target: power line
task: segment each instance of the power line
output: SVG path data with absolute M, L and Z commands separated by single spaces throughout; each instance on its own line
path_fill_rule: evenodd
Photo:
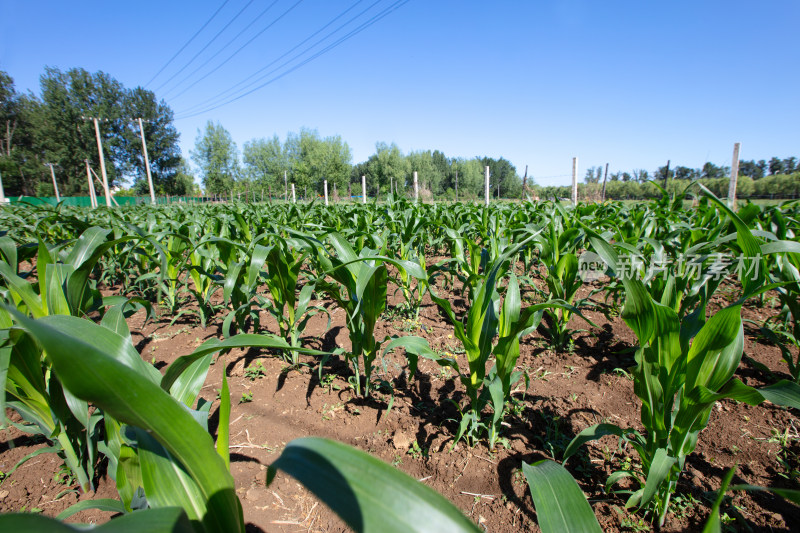
M 242 50 L 250 44 L 267 30 L 279 21 L 301 3 L 305 0 L 298 0 L 289 8 L 240 47 L 217 66 L 194 82 L 174 96 L 172 98 L 177 98 L 193 87 L 198 83 L 215 72 L 229 61 Z
M 179 86 L 196 73 L 221 53 L 269 11 L 279 0 L 275 0 L 244 28 L 240 31 L 230 40 L 212 56 L 180 81 L 176 85 L 173 89 Z
M 231 0 L 225 0 L 216 11 L 212 15 L 192 36 L 159 70 L 145 85 L 145 87 L 152 83 L 166 68 L 208 25 L 225 6 Z
M 186 63 L 179 71 L 174 74 L 166 81 L 154 89 L 157 91 L 168 84 L 182 72 L 196 59 L 236 20 L 255 0 L 250 0 L 226 25 L 213 36 L 209 42 Z
M 178 120 L 193 117 L 232 103 L 280 79 L 324 54 L 381 20 L 410 1 L 411 0 L 397 0 L 397 1 L 353 30 L 303 61 L 280 74 L 252 89 L 226 101 L 203 110 L 175 118 Z M 316 45 L 316 44 L 269 72 L 274 72 L 285 66 L 304 54 Z
M 220 101 L 229 93 L 236 92 L 237 88 L 245 84 L 250 80 L 299 48 L 353 9 L 364 0 L 358 0 L 348 8 L 295 46 L 280 56 L 241 81 L 229 88 L 209 98 L 187 108 L 184 113 L 190 112 L 203 107 L 214 101 Z M 339 31 L 361 16 L 383 0 L 376 0 L 376 1 L 343 24 L 309 47 L 300 54 L 298 56 L 303 54 Z M 274 70 L 260 77 L 254 82 L 249 85 L 251 86 L 275 71 Z

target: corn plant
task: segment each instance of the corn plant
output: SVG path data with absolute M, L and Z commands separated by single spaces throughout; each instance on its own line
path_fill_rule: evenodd
M 556 307 L 575 310 L 565 302 L 555 300 L 522 309 L 519 286 L 516 276 L 511 272 L 502 306 L 498 289 L 500 274 L 508 269 L 507 264 L 527 241 L 508 249 L 490 265 L 485 280 L 479 281 L 475 288 L 474 300 L 467 313 L 466 323 L 456 316 L 449 301 L 431 293 L 431 298 L 439 307 L 453 326 L 455 337 L 462 343 L 467 359 L 467 368 L 462 369 L 456 358 L 444 356 L 432 350 L 426 340 L 419 337 L 404 337 L 395 339 L 387 345 L 387 350 L 403 345 L 409 357 L 411 374 L 415 373 L 419 355 L 432 360 L 443 366 L 451 367 L 456 370 L 466 391 L 469 402 L 461 413 L 461 422 L 453 445 L 465 437 L 470 445 L 477 443 L 484 435 L 488 436 L 490 448 L 494 448 L 505 411 L 505 405 L 511 398 L 512 387 L 523 377 L 523 373 L 515 370 L 520 353 L 519 339 L 536 329 L 545 308 Z M 487 419 L 484 412 L 490 406 L 492 411 L 491 417 Z M 491 356 L 494 356 L 494 365 L 486 372 Z
M 271 301 L 261 296 L 257 296 L 260 305 L 271 313 L 278 323 L 279 335 L 295 348 L 300 346 L 300 336 L 304 330 L 309 319 L 319 312 L 328 313 L 322 306 L 309 306 L 315 287 L 314 283 L 305 283 L 297 293 L 299 277 L 302 267 L 310 252 L 306 250 L 298 251 L 287 240 L 275 235 L 273 244 L 266 249 L 266 274 L 263 280 L 272 297 Z M 299 365 L 299 351 L 282 352 L 294 368 Z M 302 240 L 296 243 L 296 248 L 301 248 Z
M 242 510 L 227 463 L 227 436 L 219 436 L 216 446 L 208 433 L 180 401 L 166 392 L 189 367 L 212 352 L 252 342 L 289 348 L 282 339 L 244 334 L 221 341 L 211 340 L 190 356 L 179 359 L 174 371 L 167 374 L 159 385 L 135 367 L 136 363 L 111 343 L 109 352 L 98 347 L 104 341 L 90 342 L 52 321 L 29 319 L 17 313 L 15 318 L 46 350 L 60 379 L 75 396 L 94 405 L 113 419 L 130 428 L 129 435 L 135 435 L 139 464 L 142 483 L 152 488 L 147 496 L 149 509 L 130 513 L 121 502 L 110 500 L 95 502 L 97 507 L 123 513 L 121 518 L 112 520 L 104 529 L 140 532 L 156 531 L 233 532 L 245 530 Z M 269 482 L 279 470 L 288 473 L 304 484 L 357 532 L 453 531 L 478 533 L 479 529 L 438 493 L 381 461 L 346 445 L 320 438 L 305 438 L 290 442 L 270 469 Z M 0 514 L 0 527 L 14 531 L 76 531 L 56 520 L 38 515 Z M 91 503 L 82 502 L 77 510 L 92 507 Z M 221 418 L 220 423 L 227 432 L 227 419 Z M 100 328 L 86 321 L 84 328 Z M 120 464 L 132 458 L 121 455 Z
M 374 254 L 370 248 L 363 248 L 358 256 L 348 242 L 339 233 L 330 233 L 327 238 L 332 250 L 328 251 L 322 243 L 306 235 L 296 235 L 308 243 L 314 253 L 311 258 L 316 268 L 316 277 L 313 281 L 316 290 L 326 295 L 345 311 L 351 346 L 351 350 L 345 355 L 354 373 L 350 382 L 357 394 L 367 396 L 370 390 L 374 362 L 384 341 L 376 339 L 374 333 L 375 325 L 386 307 L 387 291 L 389 276 L 386 264 L 390 264 L 418 279 L 427 278 L 425 272 L 419 264 L 409 261 L 398 260 Z
M 755 405 L 767 400 L 780 405 L 800 406 L 800 387 L 786 380 L 760 390 L 749 387 L 732 377 L 742 357 L 743 333 L 740 302 L 720 310 L 706 321 L 705 314 L 693 313 L 681 318 L 673 308 L 653 299 L 643 282 L 625 275 L 621 280 L 625 288 L 626 300 L 621 316 L 640 341 L 635 358 L 637 364 L 631 373 L 634 379 L 634 391 L 642 403 L 641 413 L 642 433 L 632 428 L 624 429 L 612 424 L 599 424 L 586 429 L 573 439 L 564 454 L 565 460 L 574 454 L 580 445 L 605 435 L 616 435 L 623 441 L 632 445 L 641 462 L 641 475 L 633 470 L 622 470 L 610 475 L 607 484 L 609 488 L 625 477 L 638 482 L 639 489 L 630 491 L 626 506 L 651 509 L 662 527 L 687 455 L 695 449 L 700 432 L 708 425 L 711 409 L 716 401 L 729 398 Z M 609 265 L 617 265 L 616 251 L 595 234 L 590 234 L 592 244 Z M 744 249 L 752 248 L 751 235 L 743 231 L 738 235 Z M 745 289 L 752 288 L 752 282 L 746 282 Z M 756 292 L 754 287 L 746 296 Z
M 0 400 L 0 409 L 4 417 L 6 405 L 15 410 L 31 425 L 28 430 L 42 435 L 52 442 L 51 451 L 59 453 L 80 484 L 82 491 L 93 489 L 93 477 L 101 415 L 89 413 L 88 405 L 71 395 L 51 372 L 50 363 L 36 343 L 23 332 L 11 330 L 12 322 L 7 311 L 0 309 L 0 387 L 3 391 Z M 111 247 L 129 238 L 106 240 L 111 231 L 90 227 L 76 240 L 68 254 L 62 249 L 64 262 L 57 262 L 59 247 L 50 248 L 39 238 L 37 260 L 38 280 L 34 284 L 16 274 L 18 270 L 16 248 L 6 237 L 0 238 L 3 258 L 0 262 L 0 274 L 5 284 L 3 299 L 20 311 L 35 318 L 64 315 L 82 316 L 103 307 L 103 299 L 89 277 L 100 257 Z

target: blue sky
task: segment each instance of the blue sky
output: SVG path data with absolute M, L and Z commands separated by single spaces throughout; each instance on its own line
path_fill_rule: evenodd
M 572 157 L 579 157 L 580 176 L 588 166 L 610 164 L 610 170 L 654 169 L 667 162 L 699 168 L 706 160 L 729 166 L 734 142 L 742 142 L 741 159 L 800 156 L 800 42 L 797 38 L 800 4 L 797 0 L 731 1 L 439 1 L 411 0 L 356 35 L 294 71 L 235 102 L 183 119 L 194 106 L 228 89 L 290 50 L 352 5 L 350 12 L 274 66 L 284 62 L 377 1 L 278 0 L 259 18 L 273 0 L 229 0 L 210 23 L 152 83 L 146 84 L 222 4 L 224 0 L 184 2 L 142 0 L 135 2 L 0 0 L 0 67 L 14 78 L 18 90 L 39 93 L 39 78 L 45 66 L 105 71 L 129 87 L 145 84 L 175 110 L 182 149 L 187 159 L 198 131 L 209 120 L 221 122 L 240 147 L 247 140 L 315 127 L 323 136 L 338 134 L 350 145 L 354 163 L 368 159 L 377 141 L 394 142 L 403 150 L 439 149 L 449 156 L 507 157 L 522 175 L 526 164 L 538 184 L 568 184 Z M 274 74 L 283 72 L 374 15 L 395 4 L 395 0 L 380 0 L 353 24 Z M 181 90 L 217 65 L 271 23 L 268 28 L 220 68 L 186 91 Z M 244 7 L 242 14 L 178 76 L 174 75 Z M 181 80 L 202 65 L 195 75 L 179 86 Z M 213 57 L 230 40 L 232 45 Z

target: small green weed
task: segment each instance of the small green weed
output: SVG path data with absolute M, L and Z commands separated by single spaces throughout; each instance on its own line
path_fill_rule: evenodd
M 260 360 L 244 369 L 244 376 L 251 381 L 253 381 L 266 375 L 266 370 L 263 365 L 263 364 Z

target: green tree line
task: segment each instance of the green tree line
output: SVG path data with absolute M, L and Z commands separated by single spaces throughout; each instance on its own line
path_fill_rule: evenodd
M 361 194 L 361 176 L 366 176 L 368 196 L 385 195 L 392 190 L 399 194 L 413 195 L 413 173 L 417 172 L 421 194 L 430 198 L 455 198 L 457 188 L 460 199 L 482 198 L 484 192 L 484 168 L 489 165 L 492 194 L 501 197 L 519 197 L 523 184 L 513 164 L 501 157 L 449 158 L 439 150 L 414 151 L 404 154 L 396 144 L 378 142 L 374 153 L 366 161 L 353 164 L 350 146 L 338 135 L 323 138 L 316 130 L 304 128 L 298 133 L 289 133 L 283 141 L 277 136 L 246 141 L 240 153 L 229 132 L 220 124 L 209 121 L 203 130 L 198 131 L 194 149 L 191 154 L 207 194 L 227 194 L 249 191 L 264 191 L 278 197 L 285 194 L 287 183 L 294 183 L 299 197 L 323 195 L 323 181 L 328 181 L 330 195 L 336 189 L 340 196 Z
M 752 198 L 766 198 L 783 199 L 800 198 L 800 171 L 789 174 L 775 174 L 756 179 L 746 175 L 738 177 L 736 197 L 741 199 Z M 649 199 L 661 196 L 661 191 L 650 181 L 632 181 L 610 180 L 606 182 L 605 199 Z M 702 177 L 693 180 L 685 179 L 668 179 L 666 188 L 669 193 L 682 194 L 692 182 L 696 181 L 703 184 L 719 197 L 728 197 L 729 176 L 708 178 Z M 541 199 L 562 198 L 570 198 L 571 186 L 534 186 L 533 190 Z M 602 178 L 599 182 L 594 181 L 578 184 L 579 198 L 583 200 L 599 200 L 602 196 Z M 661 186 L 665 185 L 662 178 L 654 180 Z
M 154 184 L 158 194 L 187 194 L 192 190 L 193 180 L 180 154 L 179 135 L 173 124 L 173 111 L 162 101 L 157 101 L 153 92 L 137 87 L 130 90 L 105 72 L 90 73 L 83 69 L 75 68 L 65 71 L 48 67 L 40 78 L 40 95 L 18 93 L 13 78 L 0 70 L 0 172 L 7 195 L 53 196 L 54 192 L 48 162 L 53 165 L 60 193 L 67 196 L 88 194 L 86 160 L 99 176 L 100 166 L 93 117 L 99 118 L 104 157 L 110 187 L 121 186 L 132 180 L 137 194 L 147 194 L 146 172 L 137 117 L 142 120 Z

